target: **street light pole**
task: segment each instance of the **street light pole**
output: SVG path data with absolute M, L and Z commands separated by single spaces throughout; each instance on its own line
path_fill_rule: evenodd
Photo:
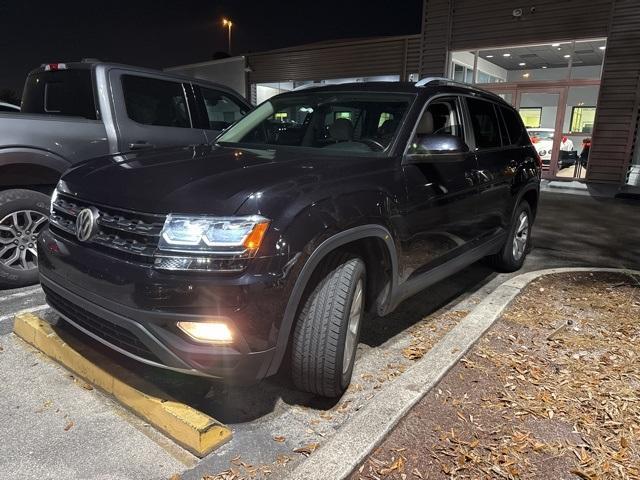
M 231 33 L 233 22 L 225 18 L 224 20 L 223 18 L 223 25 L 224 27 L 228 27 L 228 52 L 230 56 L 231 54 Z

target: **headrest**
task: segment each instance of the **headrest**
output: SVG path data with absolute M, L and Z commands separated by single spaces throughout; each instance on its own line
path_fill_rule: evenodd
M 417 127 L 416 134 L 421 135 L 432 134 L 434 131 L 434 122 L 432 113 L 426 110 L 423 114 Z
M 378 132 L 380 135 L 384 135 L 393 134 L 397 128 L 399 121 L 395 119 L 388 119 L 379 127 Z
M 336 141 L 348 141 L 352 140 L 353 136 L 354 127 L 350 120 L 343 118 L 337 118 L 329 128 L 329 134 L 331 138 Z

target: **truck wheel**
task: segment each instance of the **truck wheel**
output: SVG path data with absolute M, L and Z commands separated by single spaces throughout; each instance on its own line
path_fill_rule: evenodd
M 19 189 L 14 189 L 0 192 L 0 288 L 14 288 L 33 284 L 38 282 L 37 253 L 36 240 L 39 233 L 46 226 L 49 213 L 49 197 L 41 193 L 29 190 Z
M 530 207 L 527 201 L 522 201 L 516 210 L 509 230 L 509 234 L 503 248 L 496 254 L 490 257 L 490 261 L 493 267 L 504 272 L 512 272 L 520 269 L 523 264 L 530 247 L 531 239 L 532 216 Z
M 326 397 L 338 397 L 347 389 L 351 379 L 364 309 L 366 270 L 363 260 L 348 254 L 338 254 L 331 256 L 314 276 L 317 283 L 307 298 L 299 315 L 294 332 L 292 344 L 292 376 L 296 387 L 302 390 Z

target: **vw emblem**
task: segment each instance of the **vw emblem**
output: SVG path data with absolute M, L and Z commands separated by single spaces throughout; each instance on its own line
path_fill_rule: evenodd
M 76 219 L 76 236 L 80 241 L 85 242 L 91 239 L 95 232 L 95 228 L 99 213 L 96 209 L 90 208 L 85 208 L 80 211 Z

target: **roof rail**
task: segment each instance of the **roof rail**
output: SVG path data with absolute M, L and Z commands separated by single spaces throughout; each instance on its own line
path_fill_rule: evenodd
M 416 82 L 415 86 L 417 87 L 421 87 L 425 86 L 430 83 L 440 81 L 451 81 L 451 80 L 444 77 L 426 77 Z
M 301 85 L 293 89 L 292 91 L 297 91 L 315 87 L 324 86 L 324 84 L 320 83 L 313 83 L 312 81 L 312 83 Z
M 470 84 L 443 77 L 426 77 L 416 82 L 415 87 L 423 87 L 433 82 L 440 82 L 474 88 L 475 86 Z
M 426 77 L 416 82 L 415 87 L 424 87 L 431 83 L 436 82 L 440 82 L 445 83 L 451 85 L 458 85 L 481 93 L 488 94 L 500 99 L 504 100 L 499 95 L 495 93 L 481 88 L 476 85 L 462 82 L 443 77 Z

